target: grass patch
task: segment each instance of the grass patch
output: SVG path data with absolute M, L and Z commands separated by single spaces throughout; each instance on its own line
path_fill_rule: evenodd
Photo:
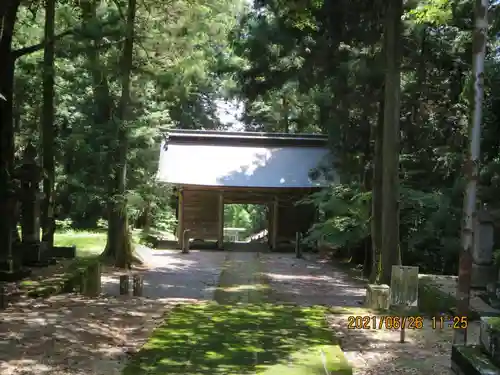
M 106 232 L 71 231 L 66 231 L 64 232 L 56 232 L 54 236 L 54 242 L 55 246 L 69 246 L 76 245 L 77 257 L 81 258 L 97 256 L 102 253 L 106 244 Z
M 81 231 L 70 230 L 62 232 L 56 232 L 54 235 L 54 242 L 55 246 L 76 246 L 76 256 L 80 258 L 93 257 L 100 255 L 104 250 L 107 240 L 107 233 L 105 230 L 99 231 Z M 140 242 L 141 232 L 133 231 L 131 234 L 132 238 L 132 242 L 136 244 Z
M 322 356 L 326 358 L 328 371 L 332 374 L 352 374 L 352 370 L 346 361 L 325 322 L 324 316 L 327 311 L 324 307 L 301 308 L 296 306 L 263 304 L 240 304 L 231 306 L 212 303 L 184 305 L 174 308 L 165 323 L 155 330 L 152 336 L 142 349 L 133 357 L 124 370 L 123 375 L 138 375 L 183 374 L 188 375 L 215 374 L 234 375 L 257 374 L 273 375 L 288 374 L 300 375 L 325 373 Z

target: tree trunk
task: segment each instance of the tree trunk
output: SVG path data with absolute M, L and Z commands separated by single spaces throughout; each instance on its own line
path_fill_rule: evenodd
M 392 265 L 400 264 L 399 245 L 399 175 L 399 149 L 400 127 L 400 63 L 399 44 L 401 40 L 401 20 L 403 4 L 402 0 L 388 0 L 387 5 L 384 36 L 385 42 L 385 56 L 386 60 L 384 117 L 383 138 L 383 145 L 382 202 L 382 262 L 381 283 L 390 284 Z
M 282 103 L 283 123 L 283 132 L 285 133 L 289 133 L 290 129 L 289 122 L 289 106 L 288 101 L 286 97 L 286 94 L 284 94 L 282 98 Z
M 121 88 L 121 95 L 116 116 L 117 126 L 118 151 L 114 174 L 111 175 L 111 183 L 114 188 L 113 195 L 111 198 L 112 208 L 109 219 L 108 234 L 105 256 L 110 256 L 114 258 L 116 267 L 124 268 L 129 267 L 134 260 L 131 240 L 128 225 L 126 190 L 127 158 L 128 150 L 128 139 L 127 120 L 129 120 L 128 109 L 130 102 L 130 78 L 133 61 L 134 29 L 136 10 L 136 0 L 129 0 L 127 14 L 126 34 L 121 61 L 121 73 L 122 77 Z
M 12 232 L 12 228 L 15 224 L 14 213 L 15 204 L 12 189 L 12 178 L 14 157 L 13 107 L 14 58 L 12 52 L 12 37 L 18 11 L 20 0 L 3 0 L 0 10 L 0 112 L 0 218 L 0 257 L 5 259 L 9 256 L 11 247 Z
M 44 199 L 42 203 L 42 241 L 47 243 L 48 247 L 52 249 L 54 242 L 54 232 L 55 228 L 54 213 L 54 193 L 55 173 L 54 150 L 54 119 L 55 115 L 54 100 L 54 52 L 55 12 L 55 0 L 46 0 L 45 5 L 45 28 L 44 33 L 45 37 L 43 71 L 43 97 L 42 120 L 41 132 L 42 144 L 42 163 L 44 175 L 43 178 L 43 187 Z
M 484 91 L 484 65 L 488 24 L 487 11 L 489 4 L 488 0 L 476 0 L 475 7 L 475 27 L 473 35 L 473 65 L 474 87 L 474 98 L 472 112 L 472 121 L 469 127 L 469 148 L 464 170 L 465 177 L 467 181 L 464 201 L 462 233 L 462 246 L 459 263 L 457 294 L 457 315 L 468 316 L 469 310 L 472 264 L 472 250 L 475 234 L 473 222 L 477 215 L 477 205 L 476 201 L 480 154 L 480 136 L 482 116 L 482 106 Z M 467 328 L 454 330 L 453 344 L 465 345 L 467 340 Z
M 371 284 L 373 284 L 379 281 L 381 269 L 382 223 L 382 174 L 383 162 L 382 158 L 383 142 L 384 107 L 384 97 L 382 91 L 379 105 L 378 116 L 374 134 L 374 161 L 372 183 L 371 237 L 372 241 L 372 266 L 369 280 Z

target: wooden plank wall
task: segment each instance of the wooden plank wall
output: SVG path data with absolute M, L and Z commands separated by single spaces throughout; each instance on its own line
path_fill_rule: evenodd
M 293 202 L 287 201 L 279 203 L 278 224 L 278 229 L 277 238 L 278 242 L 288 240 L 295 240 L 295 234 L 297 231 L 302 232 L 306 232 L 314 222 L 315 214 L 315 208 L 311 205 L 303 205 L 295 206 Z
M 219 196 L 217 191 L 205 191 L 184 189 L 184 223 L 185 229 L 190 229 L 190 238 L 194 239 L 217 240 L 218 236 L 218 212 Z

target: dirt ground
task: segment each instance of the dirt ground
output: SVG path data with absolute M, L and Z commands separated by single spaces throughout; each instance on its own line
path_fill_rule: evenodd
M 105 295 L 94 300 L 75 295 L 62 295 L 43 300 L 22 300 L 0 313 L 0 375 L 119 375 L 128 356 L 139 349 L 169 309 L 178 303 L 211 299 L 226 255 L 222 252 L 195 252 L 185 255 L 174 252 L 154 253 L 151 258 L 152 267 L 145 272 L 145 298 L 113 297 L 110 292 L 118 289 L 116 272 L 108 269 L 103 277 Z M 348 313 L 328 315 L 327 320 L 341 340 L 347 358 L 355 369 L 355 375 L 415 374 L 440 375 L 449 373 L 452 329 L 433 330 L 428 319 L 421 330 L 407 331 L 407 343 L 399 344 L 399 331 L 383 329 L 347 330 L 348 316 L 371 314 L 362 305 L 365 293 L 364 285 L 351 279 L 341 271 L 313 257 L 308 260 L 296 260 L 293 254 L 276 254 L 266 253 L 261 255 L 262 264 L 267 268 L 266 277 L 272 289 L 272 299 L 278 302 L 312 305 L 347 306 Z M 479 328 L 475 322 L 469 325 L 469 342 L 477 342 Z
M 178 252 L 158 251 L 151 256 L 150 267 L 142 270 L 144 277 L 144 298 L 112 296 L 118 292 L 118 272 L 111 268 L 104 269 L 102 277 L 104 294 L 98 298 L 92 299 L 73 294 L 69 294 L 51 297 L 47 299 L 23 299 L 16 302 L 7 309 L 0 312 L 0 375 L 120 375 L 128 356 L 139 349 L 171 308 L 179 303 L 194 302 L 212 298 L 216 274 L 225 258 L 224 252 L 194 252 L 183 255 Z
M 273 299 L 301 305 L 322 304 L 333 306 L 350 306 L 345 314 L 332 314 L 327 317 L 327 321 L 341 341 L 341 345 L 348 360 L 354 368 L 354 375 L 422 374 L 429 375 L 438 375 L 451 374 L 451 343 L 453 332 L 452 328 L 433 329 L 430 319 L 425 320 L 422 329 L 406 330 L 406 343 L 400 343 L 400 330 L 378 329 L 356 330 L 348 329 L 348 316 L 374 316 L 367 310 L 362 308 L 362 303 L 365 292 L 363 284 L 350 280 L 342 271 L 334 269 L 331 264 L 327 264 L 315 257 L 310 256 L 310 261 L 298 260 L 291 254 L 269 254 L 262 257 L 263 262 L 267 265 L 267 276 L 275 295 Z M 470 322 L 468 332 L 468 342 L 478 342 L 479 326 L 478 322 Z

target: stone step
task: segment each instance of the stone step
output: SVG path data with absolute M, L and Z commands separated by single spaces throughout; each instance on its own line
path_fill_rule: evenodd
M 469 346 L 457 345 L 452 346 L 451 365 L 453 372 L 457 375 L 500 375 L 500 370 L 485 353 L 481 350 L 480 346 L 474 345 Z

